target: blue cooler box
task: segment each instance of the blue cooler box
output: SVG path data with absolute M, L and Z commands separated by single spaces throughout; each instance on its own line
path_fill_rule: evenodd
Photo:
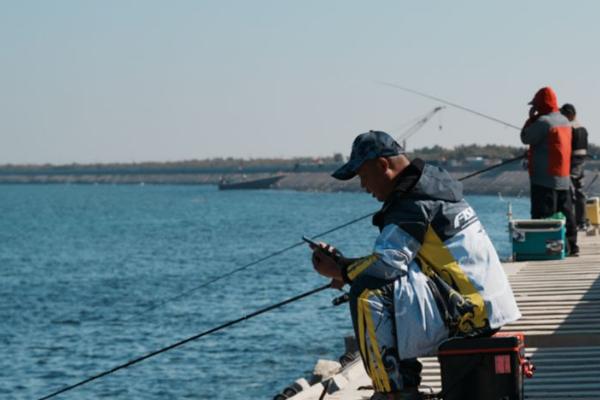
M 509 227 L 512 241 L 513 257 L 514 261 L 537 260 L 547 260 L 564 259 L 566 251 L 566 234 L 565 221 L 562 219 L 537 219 L 535 220 L 510 220 Z

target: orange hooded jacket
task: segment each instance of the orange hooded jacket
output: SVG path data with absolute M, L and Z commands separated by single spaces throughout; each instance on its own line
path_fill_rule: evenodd
M 521 139 L 523 143 L 529 145 L 528 157 L 529 161 L 529 172 L 531 183 L 559 190 L 567 190 L 569 186 L 572 130 L 568 120 L 560 114 L 556 94 L 552 88 L 544 87 L 537 92 L 530 103 L 536 108 L 538 114 L 528 119 L 521 132 Z

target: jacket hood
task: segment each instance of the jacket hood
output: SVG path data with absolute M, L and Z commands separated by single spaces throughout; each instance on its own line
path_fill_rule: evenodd
M 423 160 L 416 158 L 402 174 L 396 185 L 395 189 L 388 200 L 386 200 L 386 204 L 393 202 L 397 199 L 406 198 L 436 200 L 441 200 L 453 202 L 457 202 L 463 199 L 463 195 L 462 184 L 450 176 L 444 169 L 427 164 Z
M 415 197 L 427 199 L 440 200 L 455 202 L 463 200 L 463 188 L 462 183 L 454 179 L 443 169 L 431 165 L 425 164 L 422 175 L 413 189 L 410 193 L 411 197 Z
M 397 183 L 395 189 L 391 194 L 382 207 L 382 209 L 373 216 L 373 224 L 382 229 L 384 215 L 390 207 L 398 201 L 403 201 L 404 199 L 423 200 L 441 200 L 451 202 L 458 202 L 463 199 L 462 184 L 454 179 L 443 169 L 426 164 L 418 158 L 413 160 L 409 166 L 402 174 L 401 178 Z
M 555 91 L 550 87 L 544 87 L 537 91 L 534 98 L 528 103 L 535 106 L 541 115 L 546 115 L 559 110 L 557 97 Z

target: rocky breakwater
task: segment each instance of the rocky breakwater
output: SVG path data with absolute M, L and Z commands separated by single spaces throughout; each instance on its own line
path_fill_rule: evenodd
M 465 194 L 495 195 L 500 194 L 507 196 L 529 195 L 529 179 L 526 170 L 507 170 L 505 171 L 492 171 L 468 178 L 462 181 Z M 361 191 L 359 180 L 355 178 L 348 181 L 339 181 L 332 178 L 329 173 L 319 172 L 312 173 L 288 173 L 278 184 L 277 189 L 308 191 L 336 192 L 345 191 Z M 588 190 L 589 194 L 600 193 L 600 179 L 596 179 Z M 459 179 L 469 175 L 469 171 L 455 171 L 450 173 L 454 178 Z M 587 171 L 587 176 L 590 183 L 595 175 L 596 171 Z

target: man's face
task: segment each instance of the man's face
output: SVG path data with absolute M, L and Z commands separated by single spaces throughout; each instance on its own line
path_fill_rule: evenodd
M 386 171 L 387 163 L 385 159 L 379 158 L 378 159 L 368 160 L 364 162 L 358 170 L 357 173 L 360 178 L 361 187 L 365 189 L 369 193 L 380 201 L 385 201 L 389 193 L 389 180 L 386 175 Z

